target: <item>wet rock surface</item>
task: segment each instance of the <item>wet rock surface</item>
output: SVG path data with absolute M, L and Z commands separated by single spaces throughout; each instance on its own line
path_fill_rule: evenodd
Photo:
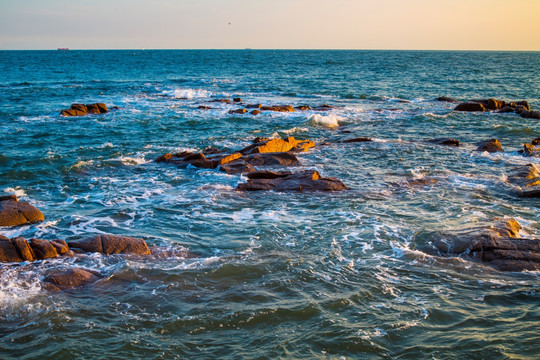
M 486 151 L 490 153 L 499 152 L 503 152 L 504 150 L 499 140 L 495 139 L 491 139 L 489 140 L 483 141 L 477 144 L 478 146 L 477 151 Z
M 432 239 L 433 253 L 443 256 L 456 256 L 484 263 L 502 271 L 512 271 L 517 272 L 526 270 L 531 271 L 540 271 L 540 239 L 534 238 L 524 238 L 520 236 L 521 225 L 513 218 L 506 219 L 496 219 L 491 223 L 461 230 L 438 232 L 422 235 Z
M 518 187 L 520 196 L 526 198 L 536 198 L 540 197 L 540 169 L 537 165 L 533 164 L 528 164 L 521 166 L 515 167 L 508 176 L 508 182 L 517 187 Z
M 42 212 L 32 205 L 27 203 L 18 201 L 17 196 L 11 195 L 13 196 L 4 196 L 0 198 L 0 226 L 18 226 L 43 221 L 44 219 Z
M 92 104 L 72 104 L 70 109 L 61 110 L 60 115 L 65 116 L 84 116 L 90 114 L 103 114 L 108 112 L 106 104 L 102 103 L 96 103 Z
M 99 235 L 94 237 L 82 240 L 74 241 L 70 241 L 69 244 L 70 248 L 77 248 L 87 252 L 96 252 L 106 254 L 125 254 L 146 255 L 150 255 L 151 253 L 146 243 L 143 239 L 117 235 Z
M 80 268 L 73 268 L 65 270 L 60 270 L 52 271 L 44 277 L 43 281 L 49 285 L 48 290 L 63 290 L 80 287 L 98 281 L 102 276 L 99 272 Z
M 298 192 L 305 191 L 340 191 L 348 189 L 338 178 L 322 178 L 317 171 L 305 171 L 296 173 L 286 172 L 262 171 L 257 171 L 249 174 L 247 183 L 241 183 L 235 188 L 239 191 L 264 191 L 271 190 L 283 192 L 288 191 L 294 191 Z

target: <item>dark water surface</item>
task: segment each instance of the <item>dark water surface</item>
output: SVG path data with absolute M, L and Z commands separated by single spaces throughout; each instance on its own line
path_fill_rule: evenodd
M 151 258 L 93 255 L 0 266 L 0 358 L 5 359 L 171 359 L 180 358 L 395 359 L 531 359 L 540 357 L 540 281 L 538 272 L 504 273 L 465 259 L 443 259 L 415 250 L 420 231 L 458 229 L 500 217 L 515 217 L 523 226 L 523 237 L 539 237 L 539 200 L 519 198 L 505 177 L 515 164 L 540 163 L 539 158 L 524 158 L 517 150 L 540 135 L 540 122 L 511 114 L 450 112 L 455 104 L 433 101 L 443 95 L 466 99 L 495 97 L 507 100 L 528 100 L 533 109 L 540 109 L 540 53 L 372 51 L 5 51 L 0 53 L 0 193 L 14 194 L 43 210 L 45 223 L 0 230 L 0 235 L 72 240 L 96 234 L 111 233 L 142 237 L 157 251 Z M 256 136 L 312 138 L 320 146 L 299 155 L 303 169 L 318 169 L 324 176 L 338 177 L 352 190 L 340 193 L 238 193 L 233 190 L 246 177 L 207 169 L 181 168 L 152 162 L 163 153 L 216 147 L 230 152 L 245 146 Z M 106 277 L 88 287 L 53 293 L 42 288 L 41 280 L 48 270 L 75 266 L 98 270 Z M 227 114 L 235 105 L 208 103 L 209 99 L 240 97 L 247 103 L 337 106 L 330 112 L 264 113 L 258 116 Z M 58 112 L 72 103 L 104 102 L 121 110 L 102 115 L 72 118 L 59 117 Z M 495 154 L 474 152 L 476 141 L 497 137 L 507 151 Z M 424 143 L 436 137 L 455 137 L 464 144 L 458 149 Z M 435 184 L 422 187 L 399 186 L 409 179 L 434 178 Z M 339 144 L 334 141 L 363 136 L 375 138 L 371 143 Z M 213 105 L 217 110 L 198 110 L 198 105 Z

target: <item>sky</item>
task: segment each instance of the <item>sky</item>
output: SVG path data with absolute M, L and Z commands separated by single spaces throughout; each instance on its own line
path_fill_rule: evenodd
M 351 49 L 481 50 L 515 50 L 540 51 L 540 0 L 290 0 L 47 0 L 0 0 L 0 49 L 55 49 L 61 47 L 75 49 Z

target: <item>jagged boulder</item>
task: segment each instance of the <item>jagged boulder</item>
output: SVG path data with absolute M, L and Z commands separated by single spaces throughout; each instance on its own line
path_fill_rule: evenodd
M 240 183 L 236 189 L 240 191 L 259 191 L 263 190 L 286 191 L 340 191 L 348 189 L 338 178 L 322 178 L 317 171 L 305 171 L 297 173 L 285 172 L 263 171 L 257 171 L 249 174 L 247 183 Z
M 0 198 L 0 226 L 16 226 L 43 221 L 44 219 L 42 212 L 32 205 L 24 202 L 19 202 L 16 196 L 12 195 L 13 196 L 4 196 Z
M 46 283 L 48 283 L 48 290 L 62 290 L 80 287 L 95 282 L 103 277 L 99 272 L 80 268 L 72 268 L 65 270 L 58 270 L 52 271 L 42 280 Z
M 268 139 L 262 140 L 251 145 L 239 151 L 241 153 L 247 155 L 247 154 L 264 153 L 272 153 L 294 151 L 306 151 L 311 148 L 315 146 L 315 142 L 308 140 L 297 140 L 293 137 L 289 137 L 286 139 Z
M 72 104 L 70 109 L 61 110 L 60 115 L 65 116 L 83 116 L 89 114 L 100 114 L 107 113 L 108 111 L 106 104 L 102 103 L 96 103 L 92 104 Z
M 504 150 L 501 143 L 496 139 L 489 139 L 491 140 L 484 141 L 477 144 L 478 146 L 477 151 L 486 151 L 491 153 L 504 151 Z
M 286 112 L 293 112 L 296 110 L 290 105 L 274 105 L 272 106 L 262 106 L 261 105 L 260 110 L 265 111 Z
M 462 230 L 424 233 L 417 234 L 417 236 L 430 238 L 437 255 L 463 257 L 484 263 L 502 271 L 540 271 L 540 239 L 520 238 L 521 225 L 513 218 L 508 219 L 496 219 L 491 223 Z
M 534 164 L 528 164 L 514 168 L 507 178 L 510 183 L 516 186 L 520 189 L 520 196 L 527 198 L 536 198 L 540 197 L 540 169 Z
M 150 255 L 151 253 L 146 243 L 143 239 L 117 235 L 111 235 L 107 234 L 105 235 L 98 235 L 94 237 L 76 241 L 70 241 L 69 244 L 70 248 L 77 248 L 87 252 L 96 252 L 106 254 L 127 254 L 146 255 Z

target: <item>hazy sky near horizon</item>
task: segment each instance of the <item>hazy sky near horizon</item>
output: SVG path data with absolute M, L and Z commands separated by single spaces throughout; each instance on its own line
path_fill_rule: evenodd
M 0 49 L 54 49 L 61 47 L 76 49 L 211 49 L 215 48 L 316 49 L 403 49 L 464 50 L 540 50 L 540 0 L 279 0 L 46 0 L 0 0 Z

